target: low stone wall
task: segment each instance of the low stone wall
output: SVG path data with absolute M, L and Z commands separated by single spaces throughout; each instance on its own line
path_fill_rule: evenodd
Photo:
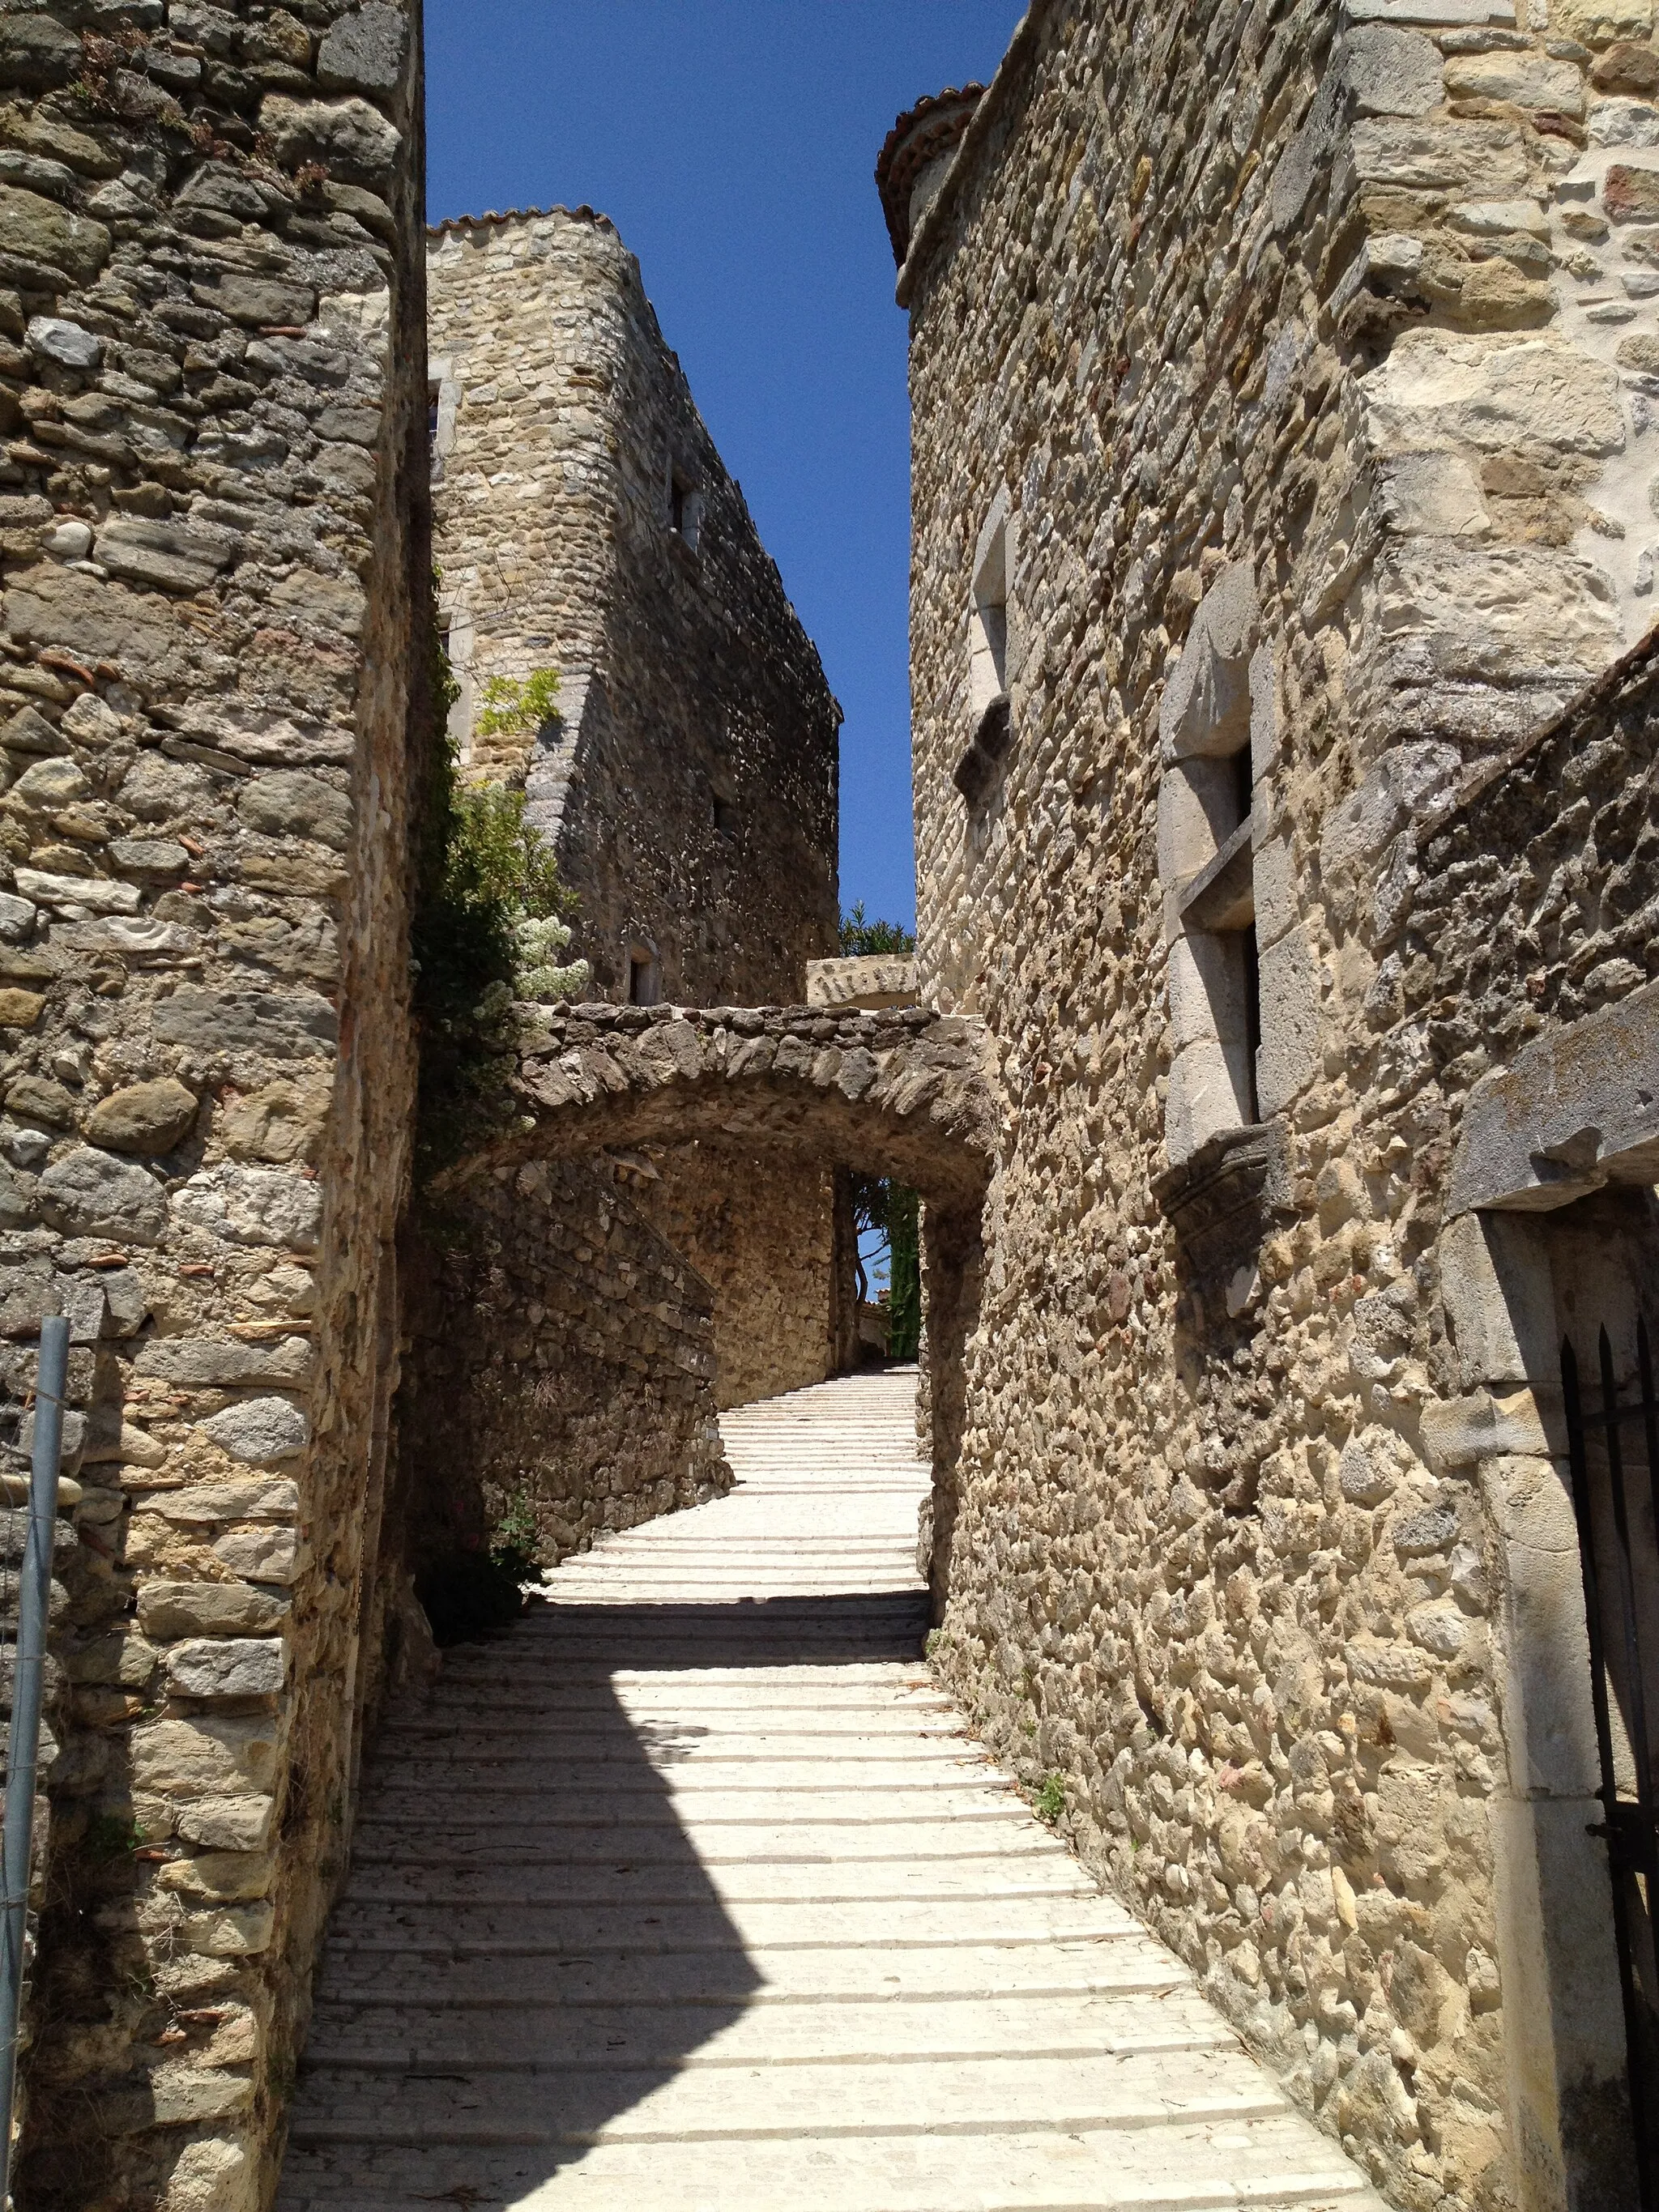
M 477 1182 L 428 1233 L 425 1251 L 409 1272 L 407 1381 L 398 1410 L 404 1474 L 399 1515 L 416 1569 L 455 1549 L 482 1551 L 511 1507 L 527 1508 L 535 1525 L 537 1559 L 550 1566 L 601 1534 L 718 1495 L 731 1486 L 716 1423 L 712 1291 L 663 1237 L 610 1171 L 568 1163 L 534 1162 Z
M 640 1177 L 633 1187 L 641 1209 L 672 1246 L 690 1261 L 713 1292 L 716 1401 L 722 1411 L 821 1382 L 835 1371 L 834 1170 L 805 1162 L 785 1167 L 716 1143 L 663 1150 L 652 1163 L 655 1176 Z

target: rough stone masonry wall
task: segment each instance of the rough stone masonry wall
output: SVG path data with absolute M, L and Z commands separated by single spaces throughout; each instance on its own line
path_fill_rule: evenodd
M 715 1367 L 711 1291 L 656 1231 L 605 1164 L 532 1162 L 475 1185 L 453 1242 L 436 1231 L 437 1267 L 413 1292 L 407 1323 L 410 1348 L 399 1425 L 425 1524 L 410 1531 L 415 1550 L 431 1555 L 485 1544 L 510 1508 L 522 1503 L 534 1515 L 537 1558 L 550 1567 L 603 1534 L 723 1493 L 732 1480 L 720 1442 L 713 1386 Z
M 1400 2203 L 1425 2208 L 1562 2203 L 1513 2123 L 1509 2060 L 1525 2007 L 1500 1972 L 1493 1840 L 1511 1747 L 1489 1649 L 1494 1607 L 1477 1538 L 1441 1552 L 1436 1407 L 1455 1397 L 1455 1363 L 1386 1370 L 1376 1304 L 1431 1307 L 1442 1114 L 1425 1041 L 1403 1120 L 1384 1144 L 1371 1124 L 1390 1088 L 1371 1026 L 1401 993 L 1419 822 L 1474 764 L 1523 742 L 1642 629 L 1650 605 L 1659 162 L 1649 0 L 1553 0 L 1550 21 L 1498 0 L 1176 5 L 1159 14 L 1039 0 L 910 252 L 915 480 L 913 647 L 922 987 L 934 1004 L 986 1020 L 1003 1124 L 977 1328 L 967 1352 L 960 1485 L 939 1662 L 1023 1774 L 1065 1778 L 1069 1830 L 1087 1857 L 1186 1954 L 1251 2040 Z M 1228 1202 L 1260 1231 L 1219 1271 L 1165 1211 L 1195 1208 L 1192 991 L 1173 993 L 1158 803 L 1173 742 L 1165 693 L 1188 715 L 1243 714 L 1252 735 L 1249 820 L 1263 1022 L 1256 1185 Z M 1000 503 L 1008 518 L 1010 748 L 973 811 L 951 781 L 975 731 L 971 592 Z M 1431 1033 L 1482 1028 L 1473 973 Z M 1590 991 L 1632 987 L 1616 962 Z
M 696 1255 L 696 1266 L 713 1291 L 716 1401 L 722 1411 L 823 1381 L 836 1370 L 836 1302 L 851 1288 L 837 1282 L 834 1248 L 834 1170 L 804 1159 L 780 1175 L 776 1164 L 714 1142 L 671 1148 L 645 1159 L 629 1178 L 638 1205 L 677 1250 Z
M 638 265 L 604 217 L 557 211 L 443 225 L 429 253 L 432 367 L 438 388 L 436 542 L 453 656 L 467 689 L 463 717 L 487 678 L 555 665 L 562 677 L 560 720 L 537 742 L 477 746 L 474 769 L 525 781 L 533 818 L 555 838 L 565 878 L 579 898 L 576 951 L 592 963 L 597 996 L 628 998 L 630 952 L 655 961 L 655 995 L 679 1004 L 799 1003 L 806 963 L 836 947 L 838 709 L 735 483 L 723 467 L 643 291 Z
M 656 325 L 636 264 L 605 218 L 562 210 L 442 225 L 429 252 L 437 548 L 451 653 L 464 689 L 455 719 L 473 773 L 522 781 L 577 901 L 574 952 L 592 963 L 594 995 L 627 1000 L 637 964 L 646 997 L 689 1004 L 796 1002 L 804 995 L 805 964 L 836 947 L 838 712 L 819 664 Z M 720 1150 L 702 1155 L 696 1188 L 673 1213 L 684 1258 L 716 1288 L 722 1405 L 820 1380 L 828 1370 L 830 1205 L 828 1177 L 781 1182 L 750 1161 L 732 1177 Z M 535 742 L 470 739 L 484 683 L 550 665 L 561 671 L 561 714 Z
M 51 1829 L 18 2199 L 33 2208 L 236 2212 L 262 2198 L 318 1927 L 344 1856 L 358 1729 L 377 1662 L 362 1642 L 396 1340 L 391 1256 L 413 1084 L 406 1006 L 405 751 L 416 601 L 425 583 L 419 82 L 417 20 L 386 0 L 228 9 L 193 0 L 58 0 L 0 14 L 0 1009 L 4 1042 L 0 1224 L 8 1462 L 17 1467 L 39 1316 L 66 1310 L 74 1323 L 70 1469 L 82 1486 L 57 1618 Z

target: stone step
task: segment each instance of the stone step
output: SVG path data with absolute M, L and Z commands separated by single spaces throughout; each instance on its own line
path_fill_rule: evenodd
M 1082 1942 L 1036 1937 L 1000 1943 L 893 1950 L 873 1960 L 867 1950 L 832 1945 L 773 1951 L 731 1946 L 665 1954 L 623 1947 L 607 1952 L 592 1945 L 540 1956 L 419 1954 L 412 1975 L 408 1954 L 333 1942 L 325 1956 L 319 2002 L 342 2004 L 398 2002 L 406 2014 L 416 2002 L 445 2021 L 457 2009 L 694 2003 L 738 2005 L 762 2009 L 804 2002 L 871 1999 L 897 2004 L 938 1998 L 975 1998 L 980 1992 L 1037 1996 L 1103 1993 L 1136 1996 L 1190 1988 L 1188 1970 L 1126 1917 L 1120 1934 Z
M 360 1824 L 353 1851 L 353 1870 L 374 1869 L 376 1879 L 398 1869 L 489 1867 L 545 1872 L 624 1859 L 636 1868 L 684 1865 L 694 1851 L 696 1863 L 711 1869 L 744 1865 L 846 1865 L 981 1863 L 994 1856 L 1003 1866 L 1037 1860 L 1075 1867 L 1064 1848 L 1023 1817 L 1023 1810 L 960 1813 L 921 1842 L 907 1820 L 807 1822 L 761 1825 L 700 1818 L 691 1824 L 669 1814 L 652 1822 L 637 1812 L 605 1811 L 598 1799 L 587 1820 L 538 1819 L 464 1827 L 453 1821 L 411 1838 L 400 1825 Z
M 908 1900 L 937 1905 L 958 1899 L 975 1906 L 1015 1899 L 1073 1898 L 1097 1901 L 1097 1893 L 1067 1853 L 1030 1851 L 1011 1858 L 994 1849 L 969 1856 L 895 1856 L 849 1863 L 828 1854 L 784 1858 L 709 1854 L 684 1843 L 678 1853 L 587 1860 L 579 1866 L 546 1856 L 536 1861 L 428 1861 L 409 1866 L 385 1857 L 354 1864 L 342 1905 L 447 1906 L 463 1900 L 469 1911 L 541 1902 L 536 1893 L 562 1911 L 586 1905 L 598 1910 L 697 1906 L 714 1898 L 727 1909 L 781 1903 L 882 1908 Z
M 307 2094 L 293 2122 L 291 2140 L 298 2143 L 345 2140 L 482 2145 L 756 2141 L 805 2134 L 823 2136 L 892 2132 L 992 2134 L 1030 2125 L 1033 2115 L 1055 2131 L 1156 2128 L 1170 2116 L 1168 2055 L 1131 2051 L 1079 2058 L 944 2057 L 916 2053 L 909 2063 L 803 2063 L 783 2069 L 632 2068 L 619 2063 L 588 2074 L 555 2065 L 544 2072 L 461 2068 L 449 2061 L 423 2074 L 378 2075 L 324 2069 L 307 2076 Z M 1187 2119 L 1246 2121 L 1284 2111 L 1283 2093 L 1243 2053 L 1204 2047 L 1181 2054 L 1181 2111 Z
M 331 1923 L 336 1941 L 441 1955 L 493 1951 L 495 1955 L 558 1954 L 593 1946 L 660 1951 L 726 1947 L 775 1948 L 831 1944 L 875 1950 L 957 1942 L 978 1945 L 1019 1937 L 1075 1941 L 1114 1933 L 1112 1915 L 1094 1894 L 1020 1894 L 981 1898 L 942 1893 L 841 1899 L 722 1900 L 710 1881 L 703 1900 L 586 1905 L 556 1899 L 475 1905 L 461 1883 L 447 1894 L 418 1902 L 348 1897 L 340 1902 Z
M 674 2147 L 613 2144 L 554 2157 L 530 2153 L 331 2146 L 290 2150 L 281 2205 L 295 2212 L 407 2212 L 433 2203 L 533 2212 L 1382 2212 L 1382 2201 L 1365 2190 L 1335 2148 L 1312 2138 L 1306 2124 L 1271 2119 L 1219 2126 L 1167 2122 L 1141 2139 L 1110 2132 L 1066 2137 L 1040 2130 L 976 2137 L 908 2136 L 698 2145 L 690 2154 Z
M 599 2009 L 498 2008 L 432 2019 L 424 2007 L 327 2003 L 317 2009 L 307 2049 L 306 2069 L 384 2074 L 473 2065 L 495 2070 L 684 2066 L 703 2068 L 798 2065 L 806 2062 L 909 2064 L 922 2052 L 934 2063 L 1003 2056 L 1016 2050 L 1023 2058 L 1071 2059 L 1119 2053 L 1234 2048 L 1234 2040 L 1211 2006 L 1189 1987 L 1156 1995 L 1020 1998 L 988 1989 L 948 2001 L 800 2002 L 781 2008 L 614 2003 Z

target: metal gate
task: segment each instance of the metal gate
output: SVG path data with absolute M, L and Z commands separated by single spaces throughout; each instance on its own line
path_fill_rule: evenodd
M 1606 1838 L 1612 1876 L 1614 1932 L 1627 2041 L 1638 2192 L 1641 2212 L 1659 2212 L 1659 1954 L 1656 1950 L 1656 1921 L 1659 1917 L 1659 1737 L 1653 1732 L 1659 1721 L 1659 1406 L 1646 1322 L 1638 1321 L 1636 1394 L 1621 1401 L 1607 1329 L 1599 1332 L 1599 1383 L 1585 1388 L 1571 1340 L 1562 1345 L 1562 1375 L 1573 1496 L 1580 1545 L 1605 1820 L 1591 1832 Z

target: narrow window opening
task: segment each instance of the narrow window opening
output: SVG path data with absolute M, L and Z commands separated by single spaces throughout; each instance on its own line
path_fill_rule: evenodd
M 729 799 L 716 794 L 713 800 L 713 821 L 716 831 L 724 836 L 732 836 L 736 832 L 738 815 L 735 805 Z
M 694 482 L 671 464 L 668 483 L 669 525 L 672 532 L 680 538 L 693 553 L 700 549 L 701 532 L 705 504 L 703 495 Z
M 982 538 L 973 574 L 969 614 L 969 702 L 971 724 L 968 745 L 953 772 L 954 781 L 975 814 L 986 804 L 1003 769 L 1014 736 L 1008 690 L 1010 526 L 1000 501 Z
M 657 960 L 649 951 L 635 948 L 630 952 L 629 964 L 629 1003 L 638 1006 L 654 1006 L 659 1000 L 659 973 Z
M 1245 1120 L 1253 1124 L 1261 1121 L 1257 1078 L 1257 1055 L 1262 1042 L 1260 963 L 1256 928 L 1254 921 L 1241 933 L 1243 1002 Z
M 1248 744 L 1231 757 L 1234 782 L 1233 795 L 1235 805 L 1234 824 L 1241 823 L 1250 816 L 1253 807 L 1253 787 L 1251 750 Z
M 428 384 L 428 426 L 429 458 L 436 459 L 440 424 L 441 384 L 434 380 Z

